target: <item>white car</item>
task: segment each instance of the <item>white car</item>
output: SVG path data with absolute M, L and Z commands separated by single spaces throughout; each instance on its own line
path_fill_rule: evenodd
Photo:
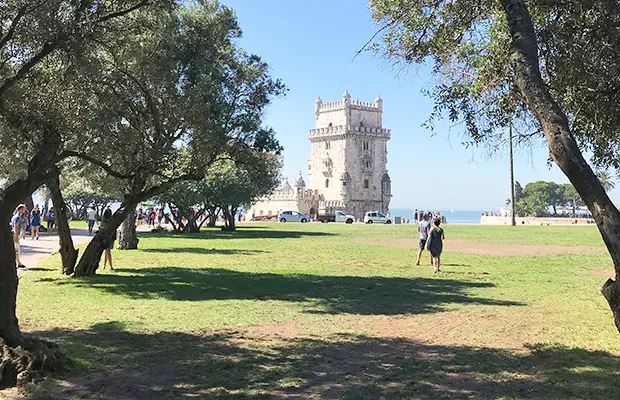
M 296 211 L 282 211 L 278 216 L 278 221 L 283 223 L 286 222 L 297 222 L 306 223 L 310 221 L 309 217 Z
M 341 211 L 336 211 L 335 218 L 335 222 L 343 222 L 349 224 L 351 224 L 355 222 L 355 217 L 352 215 L 348 215 Z
M 368 224 L 379 223 L 386 224 L 390 224 L 393 222 L 387 216 L 380 212 L 376 211 L 370 211 L 365 214 L 364 221 L 364 223 Z

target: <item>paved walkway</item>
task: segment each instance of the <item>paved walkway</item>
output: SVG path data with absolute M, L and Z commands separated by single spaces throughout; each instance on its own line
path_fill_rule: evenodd
M 58 252 L 59 248 L 59 238 L 57 234 L 40 233 L 39 240 L 31 240 L 29 235 L 24 239 L 20 240 L 21 251 L 20 258 L 23 264 L 29 267 L 33 267 L 42 260 Z M 88 243 L 92 237 L 88 235 L 88 230 L 84 228 L 76 228 L 71 230 L 74 244 L 76 247 L 82 244 Z M 18 276 L 23 275 L 26 271 L 18 270 Z

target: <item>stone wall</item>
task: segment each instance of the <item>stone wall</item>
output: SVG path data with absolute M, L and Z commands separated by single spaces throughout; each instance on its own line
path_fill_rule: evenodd
M 516 219 L 517 225 L 590 225 L 594 224 L 594 220 L 590 218 L 567 218 L 523 217 L 517 217 Z M 511 217 L 481 216 L 481 221 L 479 222 L 483 225 L 511 225 Z

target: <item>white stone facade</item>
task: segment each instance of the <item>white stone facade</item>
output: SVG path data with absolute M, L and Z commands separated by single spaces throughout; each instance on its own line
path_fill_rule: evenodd
M 387 143 L 390 138 L 390 130 L 382 128 L 383 100 L 378 96 L 372 104 L 352 100 L 347 90 L 343 96 L 342 100 L 330 103 L 323 103 L 319 96 L 315 103 L 315 128 L 310 130 L 308 135 L 311 145 L 311 153 L 308 163 L 309 190 L 307 190 L 301 174 L 294 189 L 287 183 L 270 197 L 260 200 L 254 204 L 250 215 L 266 215 L 271 210 L 276 215 L 281 210 L 294 210 L 304 213 L 312 214 L 317 211 L 331 214 L 338 209 L 362 219 L 365 212 L 375 210 L 387 212 L 391 198 L 391 183 L 387 170 Z

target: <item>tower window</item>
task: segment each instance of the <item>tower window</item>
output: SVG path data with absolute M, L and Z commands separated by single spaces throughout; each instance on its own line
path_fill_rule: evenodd
M 369 150 L 369 143 L 367 142 L 363 142 L 363 150 Z
M 325 142 L 325 149 L 329 150 L 331 147 L 330 142 Z
M 369 188 L 369 182 L 368 180 L 364 180 L 364 188 L 367 189 Z
M 342 183 L 343 187 L 346 187 L 346 181 L 343 181 Z
M 331 121 L 328 126 L 328 127 L 332 127 L 333 125 Z
M 325 182 L 325 187 L 328 188 L 329 186 L 329 179 L 326 179 Z
M 366 168 L 371 168 L 371 164 L 370 161 L 366 161 L 365 164 Z

